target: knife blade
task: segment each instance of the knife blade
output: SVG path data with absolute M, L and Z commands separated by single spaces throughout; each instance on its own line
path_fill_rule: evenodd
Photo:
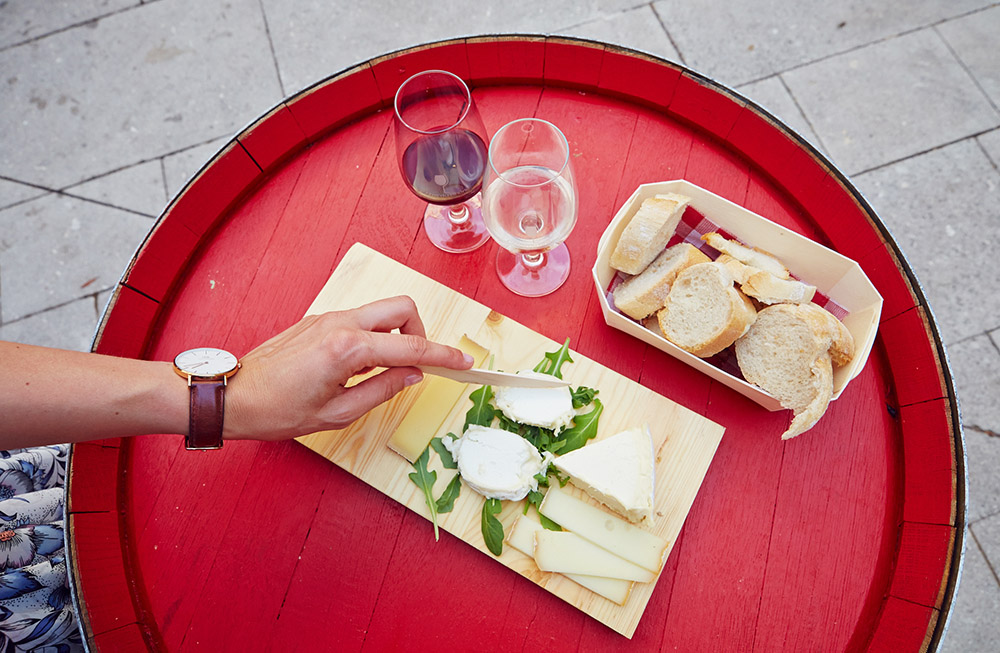
M 539 378 L 511 373 L 474 368 L 463 370 L 457 370 L 434 366 L 418 366 L 424 373 L 444 377 L 461 382 L 488 385 L 541 388 L 569 387 L 572 383 L 546 374 L 545 378 Z

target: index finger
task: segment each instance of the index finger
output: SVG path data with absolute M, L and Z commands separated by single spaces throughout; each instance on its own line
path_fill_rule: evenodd
M 426 337 L 426 331 L 417 311 L 417 307 L 412 298 L 404 295 L 375 301 L 349 311 L 357 326 L 365 331 L 388 332 L 398 328 L 400 333 L 422 337 Z
M 419 335 L 371 332 L 364 332 L 361 346 L 354 348 L 347 357 L 356 370 L 365 367 L 403 367 L 425 365 L 441 366 L 453 369 L 466 369 L 471 366 L 473 360 L 459 349 L 428 340 Z

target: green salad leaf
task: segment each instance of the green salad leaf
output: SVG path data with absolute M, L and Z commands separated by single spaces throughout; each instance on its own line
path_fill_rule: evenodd
M 545 495 L 537 491 L 530 491 L 526 498 L 527 500 L 524 506 L 523 514 L 527 514 L 530 505 L 534 505 L 542 526 L 547 530 L 560 531 L 562 530 L 561 526 L 541 513 L 538 509 Z M 547 478 L 545 485 L 548 485 Z
M 593 401 L 594 408 L 590 412 L 575 416 L 574 425 L 559 434 L 566 444 L 560 450 L 564 454 L 583 447 L 588 440 L 596 437 L 599 417 L 603 411 L 603 403 L 595 397 Z
M 436 501 L 437 512 L 440 514 L 451 512 L 454 506 L 454 503 L 460 494 L 461 488 L 461 479 L 460 475 L 456 474 L 449 483 L 444 492 Z
M 533 371 L 552 375 L 562 379 L 562 374 L 561 369 L 563 364 L 573 361 L 569 353 L 569 338 L 567 338 L 561 348 L 554 352 L 549 352 L 544 354 L 544 359 L 535 367 Z
M 434 499 L 432 493 L 433 486 L 437 479 L 437 475 L 436 471 L 428 470 L 427 466 L 429 459 L 429 448 L 426 448 L 420 456 L 413 464 L 416 471 L 412 472 L 408 476 L 424 494 L 425 501 L 430 511 L 434 529 L 435 541 L 439 541 L 439 530 L 437 522 L 437 503 Z
M 431 445 L 438 454 L 444 467 L 448 469 L 457 469 L 458 466 L 449 450 L 444 445 L 442 438 L 436 437 L 431 440 Z M 450 433 L 447 435 L 453 439 L 457 437 Z
M 473 403 L 473 407 L 467 411 L 465 422 L 463 429 L 463 433 L 473 424 L 487 427 L 491 426 L 495 416 L 498 412 L 490 403 L 494 395 L 491 386 L 485 385 L 470 394 L 470 399 Z
M 501 501 L 497 499 L 487 499 L 484 503 L 482 513 L 482 532 L 487 548 L 496 556 L 500 556 L 502 552 L 504 534 L 502 523 L 494 516 L 501 512 L 502 508 Z
M 572 391 L 572 396 L 573 408 L 576 409 L 584 407 L 591 403 L 599 392 L 598 390 L 583 386 L 581 386 Z

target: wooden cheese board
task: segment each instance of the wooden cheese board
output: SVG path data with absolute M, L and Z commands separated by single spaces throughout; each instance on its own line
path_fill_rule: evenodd
M 464 334 L 488 349 L 495 369 L 510 371 L 534 367 L 544 354 L 561 346 L 534 331 L 360 243 L 348 251 L 306 313 L 312 314 L 351 308 L 383 298 L 404 294 L 414 299 L 430 339 L 455 346 Z M 646 528 L 669 541 L 672 548 L 722 438 L 724 427 L 573 351 L 573 362 L 563 368 L 564 377 L 575 384 L 597 388 L 604 406 L 597 438 L 607 437 L 646 421 L 650 427 L 656 457 L 654 523 Z M 422 384 L 415 385 L 374 410 L 345 430 L 320 432 L 299 438 L 301 443 L 418 514 L 429 517 L 423 494 L 408 477 L 414 466 L 387 446 L 387 441 L 419 398 Z M 653 592 L 656 582 L 636 584 L 624 605 L 618 605 L 558 575 L 539 571 L 532 559 L 506 545 L 498 559 L 487 550 L 481 532 L 482 497 L 464 486 L 452 512 L 438 515 L 439 527 L 625 636 L 631 638 Z M 437 436 L 460 432 L 469 403 L 466 398 L 476 387 L 470 385 L 456 405 L 440 407 L 446 413 Z M 524 503 L 507 501 L 499 517 L 508 533 Z M 442 492 L 449 478 L 434 453 L 430 467 L 439 473 L 434 496 Z M 435 546 L 434 534 L 428 524 L 426 546 Z M 580 498 L 586 495 L 569 484 L 565 487 Z

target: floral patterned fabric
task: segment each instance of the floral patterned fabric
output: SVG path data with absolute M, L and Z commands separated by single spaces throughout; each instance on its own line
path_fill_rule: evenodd
M 66 565 L 63 526 L 64 488 L 69 445 L 58 445 L 0 452 L 0 653 L 73 653 L 84 650 L 70 598 Z

